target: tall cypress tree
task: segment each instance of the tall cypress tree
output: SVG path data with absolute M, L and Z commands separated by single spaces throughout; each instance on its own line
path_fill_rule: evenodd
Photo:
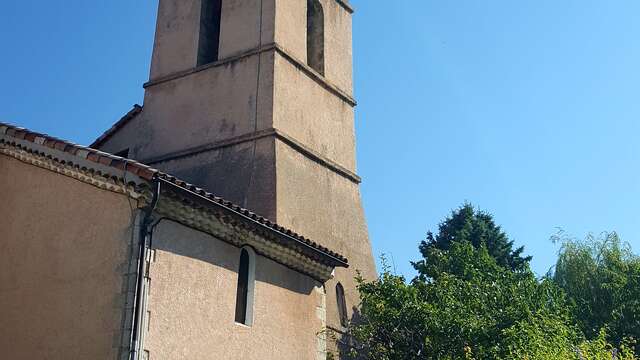
M 448 251 L 453 243 L 469 242 L 477 249 L 482 247 L 486 248 L 490 256 L 496 259 L 497 264 L 513 271 L 522 271 L 528 268 L 531 256 L 522 256 L 524 246 L 513 250 L 514 241 L 509 239 L 499 226 L 495 224 L 492 215 L 483 211 L 477 210 L 469 203 L 465 203 L 462 207 L 456 210 L 440 224 L 438 234 L 428 231 L 427 238 L 420 244 L 420 251 L 424 259 L 435 255 L 440 251 Z M 413 263 L 414 268 L 419 272 L 421 277 L 432 277 L 424 260 Z

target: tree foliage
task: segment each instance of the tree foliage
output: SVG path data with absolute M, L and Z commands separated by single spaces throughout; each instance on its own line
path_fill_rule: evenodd
M 359 288 L 362 298 L 361 311 L 364 321 L 351 329 L 358 345 L 352 351 L 352 355 L 370 359 L 509 359 L 518 354 L 534 352 L 549 355 L 548 359 L 562 358 L 562 352 L 570 352 L 578 337 L 577 329 L 569 325 L 570 314 L 563 293 L 550 280 L 539 283 L 530 271 L 514 272 L 499 265 L 489 254 L 486 248 L 475 249 L 469 242 L 455 243 L 446 251 L 437 251 L 439 255 L 427 262 L 435 274 L 431 281 L 425 281 L 418 278 L 408 284 L 403 277 L 393 275 L 386 269 L 377 281 L 367 283 L 360 280 Z
M 370 282 L 358 279 L 361 302 L 359 322 L 350 326 L 348 335 L 352 340 L 344 355 L 357 359 L 385 360 L 424 359 L 444 360 L 463 359 L 594 360 L 607 359 L 634 360 L 631 340 L 621 341 L 614 346 L 608 341 L 610 335 L 605 328 L 600 328 L 587 340 L 575 320 L 574 303 L 557 284 L 561 273 L 557 271 L 554 278 L 537 279 L 529 267 L 529 257 L 522 257 L 522 249 L 512 250 L 512 243 L 493 222 L 490 215 L 473 211 L 472 207 L 465 205 L 442 223 L 438 234 L 431 236 L 419 247 L 423 258 L 413 265 L 420 274 L 409 283 L 401 276 L 393 275 L 386 266 L 377 280 Z
M 492 215 L 483 211 L 477 210 L 470 204 L 466 203 L 458 209 L 452 212 L 450 216 L 439 225 L 439 231 L 435 236 L 430 230 L 427 234 L 427 239 L 420 244 L 420 252 L 425 259 L 429 259 L 433 250 L 448 251 L 453 244 L 467 242 L 477 249 L 484 247 L 499 265 L 515 271 L 527 269 L 531 257 L 522 257 L 524 248 L 520 247 L 514 250 L 513 246 L 514 242 L 494 223 Z M 427 261 L 422 260 L 413 264 L 423 278 L 431 276 Z
M 590 236 L 584 241 L 578 241 L 567 236 L 561 232 L 554 239 L 562 245 L 554 271 L 550 276 L 565 291 L 572 303 L 577 324 L 588 339 L 594 339 L 600 336 L 600 330 L 606 327 L 611 343 L 620 344 L 627 338 L 640 339 L 640 257 L 633 254 L 628 244 L 623 244 L 616 233 L 605 233 L 598 237 Z

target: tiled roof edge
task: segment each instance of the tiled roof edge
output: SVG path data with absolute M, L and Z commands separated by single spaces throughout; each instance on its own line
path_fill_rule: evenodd
M 301 252 L 310 257 L 315 259 L 319 252 L 328 259 L 332 266 L 344 267 L 348 267 L 348 259 L 341 255 L 327 248 L 269 220 L 248 210 L 214 195 L 198 187 L 161 172 L 157 172 L 158 179 L 174 186 L 193 196 L 214 204 L 215 206 L 224 208 L 233 214 L 240 217 L 244 220 L 254 223 L 257 227 L 256 232 L 261 234 L 260 228 L 265 228 L 272 232 L 276 236 L 289 243 L 291 247 L 299 248 Z M 307 250 L 311 250 L 314 254 L 308 252 Z
M 101 146 L 112 136 L 120 129 L 142 112 L 143 108 L 140 104 L 134 104 L 132 109 L 119 120 L 115 123 L 106 131 L 93 142 L 89 147 L 94 148 L 98 148 Z
M 62 152 L 92 162 L 121 171 L 126 171 L 144 180 L 149 181 L 153 180 L 158 170 L 133 160 L 124 158 L 111 154 L 63 140 L 45 134 L 34 132 L 24 128 L 5 123 L 0 122 L 0 137 L 13 138 L 17 140 L 21 140 Z
M 301 245 L 325 255 L 329 259 L 333 266 L 348 267 L 348 260 L 343 256 L 323 246 L 246 209 L 223 199 L 205 190 L 151 167 L 133 160 L 120 157 L 88 147 L 83 146 L 44 134 L 31 131 L 27 129 L 9 124 L 0 122 L 0 139 L 4 142 L 8 139 L 20 140 L 49 148 L 120 171 L 131 173 L 148 182 L 161 181 L 168 182 L 186 191 L 216 204 L 216 206 L 222 207 L 235 214 L 240 215 L 261 227 L 265 227 L 278 236 L 287 238 Z

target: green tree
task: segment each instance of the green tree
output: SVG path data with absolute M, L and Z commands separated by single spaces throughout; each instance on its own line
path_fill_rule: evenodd
M 378 279 L 370 282 L 358 279 L 361 304 L 357 323 L 352 324 L 346 337 L 349 341 L 344 354 L 356 359 L 385 360 L 425 359 L 444 360 L 462 359 L 593 360 L 635 360 L 630 341 L 611 344 L 606 329 L 599 329 L 595 336 L 586 341 L 574 318 L 574 308 L 555 278 L 537 279 L 528 266 L 530 258 L 522 256 L 522 250 L 511 250 L 513 242 L 494 224 L 490 214 L 476 212 L 469 205 L 465 205 L 442 223 L 438 236 L 430 235 L 420 248 L 423 259 L 413 264 L 419 274 L 409 283 L 403 277 L 392 274 L 386 265 Z M 621 313 L 628 314 L 629 304 Z M 627 287 L 636 285 L 626 282 Z
M 562 245 L 554 271 L 550 276 L 566 293 L 573 304 L 574 313 L 579 327 L 588 339 L 597 339 L 601 329 L 606 328 L 610 341 L 617 345 L 629 338 L 640 339 L 640 257 L 634 255 L 629 245 L 622 242 L 616 233 L 605 233 L 598 237 L 590 235 L 583 241 L 572 239 L 561 232 L 553 238 Z
M 492 215 L 487 212 L 476 210 L 470 203 L 466 203 L 454 212 L 439 225 L 439 232 L 435 235 L 429 230 L 426 240 L 421 243 L 420 251 L 424 259 L 428 259 L 435 250 L 448 251 L 454 243 L 468 242 L 476 249 L 484 247 L 500 266 L 516 271 L 527 269 L 531 256 L 521 256 L 525 248 L 521 247 L 514 250 L 513 246 L 514 242 L 495 224 Z M 431 276 L 426 260 L 412 263 L 423 279 Z
M 418 278 L 407 284 L 404 278 L 390 274 L 387 268 L 378 280 L 368 283 L 360 281 L 359 288 L 362 300 L 361 308 L 362 322 L 352 327 L 351 331 L 358 345 L 351 350 L 352 356 L 369 359 L 513 359 L 515 355 L 532 352 L 543 354 L 548 357 L 530 357 L 530 359 L 553 359 L 570 358 L 578 337 L 577 329 L 571 325 L 569 309 L 561 291 L 550 281 L 539 282 L 530 271 L 514 272 L 499 265 L 484 246 L 476 249 L 470 242 L 454 242 L 448 251 L 437 251 L 438 256 L 432 256 L 425 262 L 434 276 L 429 282 Z

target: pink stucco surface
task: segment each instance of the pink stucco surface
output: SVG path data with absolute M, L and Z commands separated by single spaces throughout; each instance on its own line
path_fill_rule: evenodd
M 126 279 L 129 245 L 132 238 L 132 212 L 126 197 L 20 161 L 5 155 L 0 155 L 0 358 L 16 360 L 23 359 L 116 359 L 122 345 L 122 332 L 125 302 Z

